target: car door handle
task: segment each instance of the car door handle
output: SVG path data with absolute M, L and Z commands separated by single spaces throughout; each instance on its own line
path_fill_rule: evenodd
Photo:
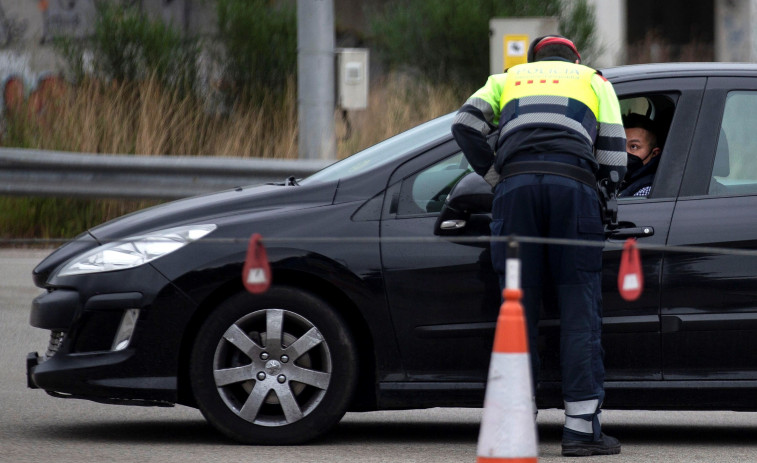
M 613 239 L 622 240 L 630 238 L 636 238 L 652 236 L 654 233 L 654 228 L 650 226 L 641 226 L 637 227 L 626 227 L 609 230 L 606 232 L 608 239 Z

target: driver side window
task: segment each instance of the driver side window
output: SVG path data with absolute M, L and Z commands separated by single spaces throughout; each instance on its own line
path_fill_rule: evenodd
M 440 212 L 448 193 L 461 177 L 472 171 L 472 169 L 461 151 L 403 180 L 396 211 L 399 216 L 408 215 L 420 215 Z
M 653 188 L 658 166 L 663 155 L 664 147 L 675 109 L 675 104 L 671 96 L 660 94 L 647 94 L 621 98 L 620 103 L 627 143 L 626 148 L 628 155 L 628 169 L 619 189 L 619 198 L 644 198 L 649 196 Z

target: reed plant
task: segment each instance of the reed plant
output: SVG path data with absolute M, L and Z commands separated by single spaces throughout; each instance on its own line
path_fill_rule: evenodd
M 164 86 L 156 76 L 137 82 L 123 82 L 85 79 L 75 86 L 64 87 L 42 99 L 45 103 L 41 108 L 26 104 L 5 115 L 3 135 L 0 141 L 1 146 L 103 154 L 160 155 L 186 155 L 255 158 L 297 158 L 297 103 L 295 77 L 289 78 L 283 95 L 264 96 L 260 101 L 235 104 L 227 114 L 210 113 L 205 100 Z M 456 109 L 470 90 L 432 84 L 418 77 L 405 74 L 390 74 L 372 83 L 368 110 L 348 112 L 346 119 L 340 110 L 334 112 L 337 140 L 337 157 L 342 158 L 416 125 Z M 104 221 L 158 202 L 99 199 L 0 197 L 0 239 L 23 238 L 68 238 Z

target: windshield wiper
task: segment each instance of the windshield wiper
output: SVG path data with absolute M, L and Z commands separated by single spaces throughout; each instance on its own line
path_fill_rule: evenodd
M 283 182 L 270 182 L 266 183 L 267 185 L 288 186 L 298 186 L 300 185 L 297 180 L 298 179 L 294 176 L 290 176 Z
M 285 186 L 299 186 L 299 184 L 295 176 L 291 176 L 287 178 L 285 182 Z

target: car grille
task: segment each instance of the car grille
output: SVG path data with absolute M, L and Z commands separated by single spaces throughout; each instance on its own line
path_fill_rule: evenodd
M 65 337 L 66 331 L 51 331 L 49 343 L 46 351 L 44 355 L 43 360 L 50 358 L 56 354 L 60 348 Z

